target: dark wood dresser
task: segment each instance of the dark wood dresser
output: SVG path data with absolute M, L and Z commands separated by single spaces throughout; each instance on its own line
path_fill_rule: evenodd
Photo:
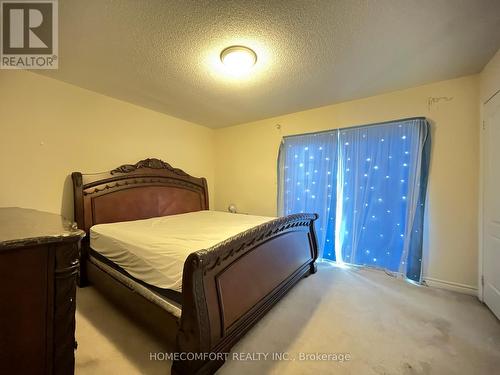
M 85 233 L 57 215 L 28 209 L 14 208 L 0 208 L 0 374 L 74 374 L 76 282 L 80 241 Z

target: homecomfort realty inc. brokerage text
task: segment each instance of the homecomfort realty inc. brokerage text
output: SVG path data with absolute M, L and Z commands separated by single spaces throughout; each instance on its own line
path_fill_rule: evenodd
M 189 352 L 149 352 L 149 359 L 153 361 L 218 361 L 305 361 L 321 361 L 344 362 L 351 360 L 351 353 L 325 352 L 300 352 L 296 353 L 284 352 L 234 352 L 230 353 L 212 352 L 203 352 L 199 353 Z

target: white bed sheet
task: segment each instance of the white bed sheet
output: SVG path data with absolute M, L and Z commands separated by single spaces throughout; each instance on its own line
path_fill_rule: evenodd
M 92 249 L 118 265 L 134 277 L 156 287 L 180 291 L 182 287 L 182 275 L 184 263 L 189 254 L 195 251 L 208 248 L 244 231 L 274 219 L 273 217 L 267 217 L 237 214 L 207 210 L 190 213 L 133 221 L 94 225 L 90 230 L 90 245 Z

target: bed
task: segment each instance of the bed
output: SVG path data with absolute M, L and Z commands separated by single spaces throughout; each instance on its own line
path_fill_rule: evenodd
M 209 211 L 207 181 L 203 178 L 196 178 L 158 159 L 149 158 L 133 164 L 122 165 L 108 172 L 96 174 L 73 173 L 75 222 L 87 233 L 81 247 L 81 265 L 78 282 L 80 287 L 91 284 L 141 323 L 160 335 L 171 344 L 174 352 L 192 354 L 174 358 L 171 374 L 213 374 L 224 362 L 226 352 L 289 290 L 302 278 L 316 272 L 317 244 L 313 225 L 318 215 L 305 213 L 276 218 L 256 217 Z M 151 248 L 160 249 L 152 253 Z

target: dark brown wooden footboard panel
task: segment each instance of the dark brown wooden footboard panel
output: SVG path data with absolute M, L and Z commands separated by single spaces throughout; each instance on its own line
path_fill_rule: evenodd
M 209 249 L 191 254 L 185 265 L 183 277 L 183 298 L 184 302 L 177 342 L 179 352 L 204 353 L 225 353 L 297 282 L 304 276 L 315 272 L 315 261 L 317 257 L 317 246 L 313 223 L 318 216 L 314 214 L 298 214 L 277 219 L 254 228 Z M 173 373 L 185 374 L 196 373 L 213 373 L 224 361 L 201 361 L 174 361 Z

